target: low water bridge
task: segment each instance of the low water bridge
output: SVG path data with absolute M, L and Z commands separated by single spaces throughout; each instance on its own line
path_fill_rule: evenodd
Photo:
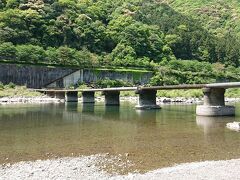
M 110 105 L 120 105 L 120 101 L 119 96 L 121 91 L 135 91 L 135 93 L 139 95 L 138 105 L 135 107 L 138 109 L 158 109 L 161 107 L 156 104 L 156 95 L 158 90 L 165 90 L 188 89 L 202 89 L 204 96 L 204 101 L 203 105 L 198 105 L 196 111 L 196 115 L 209 116 L 226 116 L 235 115 L 235 106 L 225 106 L 225 90 L 229 88 L 236 88 L 240 87 L 240 82 L 232 82 L 230 83 L 217 83 L 207 84 L 185 85 L 171 85 L 167 86 L 139 87 L 120 87 L 112 88 L 90 89 L 37 89 L 36 91 L 42 92 L 52 97 L 57 97 L 55 98 L 63 99 L 67 102 L 78 102 L 78 92 L 82 92 L 83 103 L 95 103 L 95 92 L 102 92 L 105 97 L 105 105 L 109 106 Z

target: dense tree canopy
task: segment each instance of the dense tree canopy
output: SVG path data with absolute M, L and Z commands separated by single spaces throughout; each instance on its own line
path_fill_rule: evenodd
M 189 71 L 199 67 L 198 62 L 202 62 L 203 67 L 200 68 L 209 71 L 207 63 L 218 63 L 222 64 L 226 67 L 239 67 L 240 63 L 240 16 L 238 12 L 240 6 L 237 0 L 212 0 L 208 1 L 202 0 L 191 0 L 187 1 L 181 0 L 176 1 L 168 0 L 50 0 L 0 0 L 0 60 L 6 61 L 47 64 L 85 66 L 98 66 L 153 67 L 166 66 L 181 72 L 180 67 L 187 71 L 186 66 L 192 68 Z M 183 60 L 188 60 L 190 61 L 180 62 Z

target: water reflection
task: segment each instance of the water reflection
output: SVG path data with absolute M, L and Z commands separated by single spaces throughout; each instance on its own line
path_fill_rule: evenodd
M 54 155 L 67 156 L 73 154 L 91 154 L 104 153 L 121 154 L 130 153 L 129 158 L 135 162 L 138 168 L 147 170 L 180 163 L 194 161 L 232 158 L 236 158 L 240 157 L 240 138 L 239 133 L 229 131 L 224 127 L 227 122 L 240 120 L 239 116 L 227 118 L 203 117 L 195 117 L 195 106 L 190 105 L 186 106 L 182 105 L 176 106 L 162 106 L 162 110 L 137 111 L 132 104 L 124 103 L 119 107 L 107 107 L 103 104 L 97 102 L 94 106 L 90 104 L 83 105 L 75 103 L 68 103 L 66 104 L 28 105 L 21 105 L 5 106 L 0 108 L 0 163 L 46 158 L 44 154 L 49 153 Z
M 75 111 L 76 112 L 78 108 L 78 103 L 76 102 L 70 102 L 62 104 L 65 105 L 65 109 L 68 111 Z
M 83 104 L 82 107 L 82 113 L 90 114 L 94 114 L 95 106 L 94 104 Z
M 200 116 L 196 116 L 196 121 L 197 125 L 203 129 L 205 135 L 206 135 L 218 132 L 219 130 L 224 129 L 225 125 L 224 120 L 222 117 L 212 117 Z
M 120 120 L 120 106 L 105 106 L 104 109 L 105 109 L 104 113 L 103 118 L 108 120 L 112 120 L 117 121 L 115 120 Z
M 137 114 L 136 118 L 138 121 L 139 122 L 142 124 L 147 124 L 151 123 L 152 124 L 156 124 L 157 120 L 156 121 L 157 117 L 157 112 L 160 110 L 136 110 L 136 116 Z
M 224 133 L 224 129 L 225 129 L 227 123 L 233 121 L 233 117 L 214 117 L 200 116 L 196 116 L 196 121 L 197 125 L 203 129 L 205 135 L 217 133 L 221 132 Z
M 206 143 L 214 147 L 215 146 L 217 145 L 214 145 L 218 143 L 220 144 L 224 144 L 228 142 L 229 140 L 229 135 L 227 132 L 226 124 L 229 122 L 230 122 L 234 121 L 234 117 L 211 117 L 197 116 L 196 119 L 196 124 L 203 130 L 204 134 L 205 143 Z

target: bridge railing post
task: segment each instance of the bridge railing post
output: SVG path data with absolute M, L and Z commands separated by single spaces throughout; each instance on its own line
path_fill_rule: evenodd
M 135 93 L 139 95 L 138 101 L 138 105 L 134 107 L 136 107 L 136 109 L 160 109 L 160 106 L 156 104 L 156 97 L 157 91 L 155 90 L 143 90 L 139 89 L 141 90 L 136 90 Z
M 203 105 L 198 105 L 196 109 L 196 113 L 197 115 L 206 116 L 230 116 L 235 115 L 235 107 L 231 106 L 226 106 L 225 103 L 225 89 L 223 88 L 203 88 L 203 92 L 204 96 L 203 101 L 204 101 Z

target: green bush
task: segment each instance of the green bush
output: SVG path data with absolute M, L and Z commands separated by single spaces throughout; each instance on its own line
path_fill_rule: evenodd
M 11 82 L 7 85 L 4 86 L 7 88 L 11 88 L 13 89 L 17 86 L 13 83 Z
M 127 87 L 132 86 L 132 84 L 128 82 L 126 82 L 122 80 L 117 80 L 103 79 L 105 80 L 100 80 L 96 82 L 95 86 L 99 88 L 103 88 L 114 87 Z
M 0 88 L 1 90 L 4 89 L 4 85 L 1 81 L 0 83 Z
M 33 45 L 19 45 L 17 46 L 16 47 L 17 52 L 16 54 L 17 56 L 17 60 L 22 62 L 37 63 L 44 63 L 45 61 L 46 55 L 44 49 L 42 47 Z
M 9 42 L 4 43 L 0 44 L 0 61 L 1 59 L 4 60 L 14 60 L 16 56 L 16 50 L 15 46 L 11 43 Z

